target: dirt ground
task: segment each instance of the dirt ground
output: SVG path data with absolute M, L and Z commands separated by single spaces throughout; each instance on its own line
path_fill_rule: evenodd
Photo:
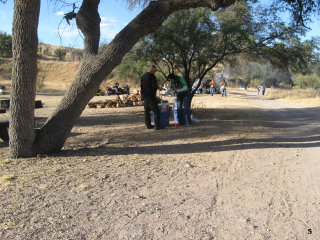
M 94 240 L 98 239 L 107 240 L 147 240 L 151 239 L 164 240 L 246 240 L 250 239 L 299 240 L 320 240 L 320 107 L 302 107 L 302 106 L 258 96 L 254 91 L 230 91 L 227 99 L 217 95 L 197 95 L 194 100 L 193 116 L 200 121 L 191 127 L 167 128 L 159 131 L 145 129 L 143 122 L 143 107 L 111 109 L 86 109 L 74 128 L 62 151 L 55 155 L 26 159 L 12 160 L 8 158 L 8 145 L 0 141 L 0 240 Z M 36 110 L 37 124 L 42 124 L 61 96 L 38 95 L 37 99 L 41 99 L 45 103 L 45 108 Z

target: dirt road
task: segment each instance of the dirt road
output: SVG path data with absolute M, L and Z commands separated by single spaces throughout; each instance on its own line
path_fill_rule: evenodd
M 269 239 L 280 240 L 320 240 L 320 108 L 305 108 L 259 96 L 253 92 L 230 91 L 229 97 L 213 96 L 196 96 L 194 100 L 194 115 L 200 122 L 191 127 L 169 128 L 159 131 L 144 129 L 142 107 L 115 109 L 86 109 L 75 127 L 62 152 L 54 156 L 46 156 L 21 160 L 8 160 L 8 146 L 0 142 L 0 202 L 0 239 L 41 240 L 49 239 L 82 240 L 108 239 L 206 240 L 212 239 L 225 240 Z M 43 98 L 46 108 L 36 110 L 37 122 L 41 123 L 55 104 L 56 98 Z

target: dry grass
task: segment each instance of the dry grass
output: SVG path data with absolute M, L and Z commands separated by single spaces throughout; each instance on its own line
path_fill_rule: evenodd
M 79 66 L 79 62 L 52 61 L 43 60 L 38 60 L 38 66 L 39 70 L 38 77 L 43 80 L 43 86 L 39 90 L 40 92 L 47 91 L 66 91 L 69 86 L 74 79 L 78 71 Z M 4 76 L 0 75 L 1 85 L 5 85 L 7 89 L 6 91 L 10 93 L 11 85 L 11 80 L 5 78 Z M 0 64 L 0 72 L 10 65 L 11 63 L 8 59 L 4 59 Z
M 13 175 L 3 175 L 5 176 L 1 176 L 0 179 L 0 183 L 7 181 L 10 181 L 14 179 L 16 177 Z
M 10 175 L 6 175 L 0 176 L 0 192 L 2 189 L 3 188 L 10 186 L 12 183 L 12 182 L 16 177 L 15 175 L 9 174 Z
M 314 98 L 319 98 L 320 96 L 320 90 L 304 89 L 268 89 L 267 92 L 267 96 L 272 99 L 276 99 L 289 98 L 295 99 Z
M 75 78 L 79 68 L 80 62 L 57 61 L 53 60 L 38 60 L 38 68 L 39 70 L 38 75 L 38 79 L 42 79 L 42 85 L 38 92 L 62 92 L 66 91 L 72 82 Z M 11 63 L 11 59 L 0 59 L 0 80 L 1 85 L 5 85 L 7 90 L 5 91 L 10 92 L 11 86 L 11 80 L 4 77 L 4 74 L 1 74 Z M 117 81 L 121 84 L 127 81 L 116 79 L 109 79 L 102 83 L 102 87 L 107 87 L 113 86 Z M 129 81 L 128 83 L 131 88 L 131 92 L 141 87 L 138 85 L 132 85 Z
M 7 159 L 2 160 L 0 162 L 0 166 L 3 165 L 11 163 L 11 160 Z
M 266 96 L 272 99 L 280 99 L 283 101 L 299 105 L 306 107 L 320 107 L 320 90 L 304 89 L 291 89 L 293 90 L 285 89 L 267 89 L 267 93 Z
M 79 62 L 75 62 L 53 61 L 45 61 L 39 60 L 38 62 L 39 72 L 39 76 L 43 75 L 44 79 L 42 91 L 49 90 L 61 91 L 65 91 L 74 79 L 78 71 L 79 66 Z

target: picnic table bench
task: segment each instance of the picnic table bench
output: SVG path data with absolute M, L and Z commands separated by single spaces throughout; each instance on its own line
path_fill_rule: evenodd
M 0 137 L 3 141 L 8 142 L 9 140 L 8 129 L 9 125 L 9 121 L 3 121 L 5 122 L 0 122 Z
M 3 110 L 8 110 L 10 107 L 10 99 L 3 99 L 1 100 L 0 101 L 0 109 Z M 35 108 L 43 108 L 43 105 L 41 100 L 35 100 Z
M 8 129 L 9 125 L 9 121 L 1 121 L 0 124 L 0 137 L 3 141 L 8 142 L 9 140 Z M 8 111 L 10 107 L 10 100 L 8 99 L 3 99 L 1 100 L 0 101 L 0 114 L 6 113 L 7 109 Z M 35 103 L 35 108 L 43 108 L 43 105 L 41 100 L 36 100 Z

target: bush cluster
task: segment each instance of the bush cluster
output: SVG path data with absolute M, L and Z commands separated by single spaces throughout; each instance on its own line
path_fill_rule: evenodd
M 12 36 L 5 33 L 0 32 L 0 57 L 7 58 L 11 58 L 12 56 Z
M 308 75 L 303 75 L 299 74 L 295 76 L 294 76 L 293 80 L 295 85 L 302 89 L 320 89 L 320 78 L 318 75 L 314 74 Z

